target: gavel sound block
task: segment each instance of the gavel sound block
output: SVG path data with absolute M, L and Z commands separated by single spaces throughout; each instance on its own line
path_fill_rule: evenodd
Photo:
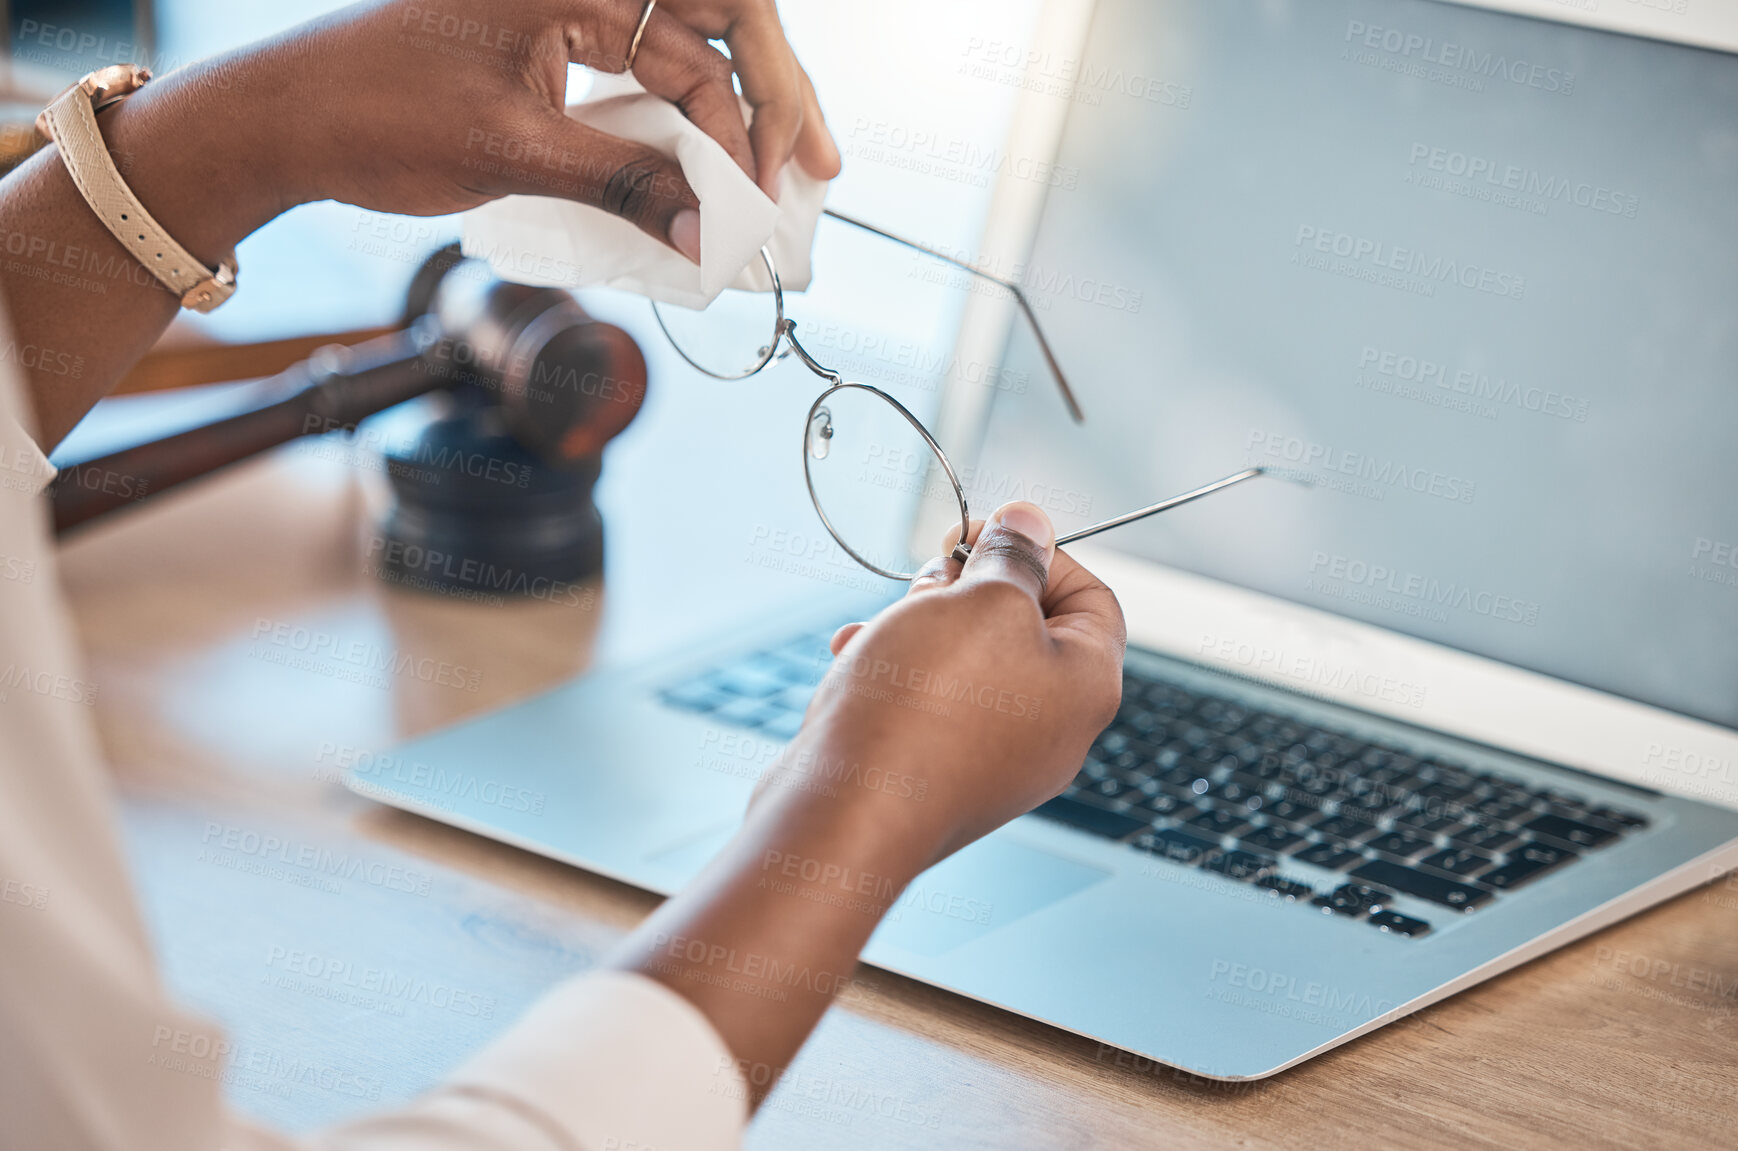
M 629 424 L 645 399 L 646 364 L 634 340 L 620 328 L 591 319 L 568 293 L 498 281 L 481 265 L 445 248 L 424 264 L 411 288 L 406 329 L 350 348 L 325 348 L 266 383 L 261 404 L 241 414 L 62 470 L 49 489 L 59 534 L 299 437 L 350 432 L 366 417 L 430 392 L 441 395 L 440 411 L 414 440 L 384 452 L 394 505 L 371 551 L 381 578 L 406 587 L 504 596 L 537 594 L 553 580 L 573 584 L 602 570 L 603 530 L 592 496 L 605 444 Z

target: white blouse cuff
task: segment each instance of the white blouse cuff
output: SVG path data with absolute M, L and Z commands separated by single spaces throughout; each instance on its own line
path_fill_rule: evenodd
M 746 1082 L 724 1042 L 704 1015 L 689 1001 L 648 977 L 622 972 L 598 972 L 564 982 L 544 997 L 509 1031 L 463 1065 L 447 1080 L 446 1088 L 491 1097 L 547 1130 L 557 1145 L 571 1145 L 589 1151 L 644 1148 L 660 1151 L 729 1151 L 738 1147 L 747 1112 Z

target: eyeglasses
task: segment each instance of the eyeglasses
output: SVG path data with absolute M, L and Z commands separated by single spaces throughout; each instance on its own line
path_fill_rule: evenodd
M 793 354 L 827 385 L 809 407 L 803 431 L 802 457 L 807 488 L 818 517 L 838 546 L 862 567 L 891 580 L 908 581 L 915 577 L 907 562 L 890 554 L 889 539 L 909 523 L 908 502 L 913 495 L 957 503 L 961 529 L 951 557 L 963 561 L 969 556 L 970 513 L 960 476 L 933 435 L 906 406 L 878 386 L 847 380 L 840 372 L 821 364 L 796 338 L 797 323 L 786 316 L 779 274 L 769 250 L 761 248 L 765 287 L 757 291 L 728 291 L 703 311 L 653 303 L 654 316 L 676 352 L 695 369 L 716 379 L 739 381 Z M 1073 421 L 1084 422 L 1084 415 L 1020 285 L 934 249 L 829 208 L 824 215 L 964 271 L 1008 292 L 1023 316 Z M 1055 544 L 1065 545 L 1194 501 L 1268 472 L 1259 466 L 1238 471 L 1207 484 L 1059 537 Z

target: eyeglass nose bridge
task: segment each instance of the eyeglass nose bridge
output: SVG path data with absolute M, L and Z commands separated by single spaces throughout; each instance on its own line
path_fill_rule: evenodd
M 781 319 L 779 331 L 785 345 L 796 354 L 811 371 L 826 380 L 834 387 L 844 383 L 841 373 L 820 364 L 802 345 L 797 339 L 795 334 L 796 326 L 795 321 L 787 317 Z

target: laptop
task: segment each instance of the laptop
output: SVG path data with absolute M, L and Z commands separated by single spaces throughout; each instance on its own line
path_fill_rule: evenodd
M 962 459 L 974 507 L 1023 496 L 1047 506 L 1063 532 L 1247 464 L 1275 468 L 1305 484 L 1250 483 L 1074 550 L 1119 593 L 1131 629 L 1121 708 L 1064 794 L 931 869 L 900 897 L 864 952 L 866 962 L 1207 1078 L 1264 1078 L 1720 875 L 1738 862 L 1738 353 L 1738 29 L 1634 4 L 1606 16 L 1579 7 L 1407 0 L 1069 0 L 1045 6 L 1031 44 L 968 46 L 964 66 L 1022 90 L 1009 155 L 1051 158 L 1046 181 L 1008 166 L 994 192 L 980 258 L 1021 275 L 1089 417 L 1073 428 L 1046 387 L 1037 350 L 1000 299 L 974 293 L 956 336 L 959 363 L 1002 365 L 949 386 L 940 403 L 939 439 Z M 357 764 L 349 784 L 363 795 L 657 892 L 675 892 L 721 847 L 828 667 L 827 635 L 896 595 L 819 590 L 768 619 L 695 640 L 676 658 L 588 677 Z M 921 551 L 946 517 L 918 494 L 901 529 Z

